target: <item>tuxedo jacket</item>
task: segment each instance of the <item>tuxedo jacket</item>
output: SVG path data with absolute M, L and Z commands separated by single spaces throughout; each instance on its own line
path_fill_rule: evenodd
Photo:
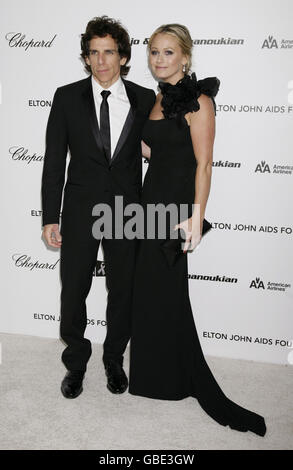
M 115 149 L 110 162 L 106 156 L 103 147 L 97 119 L 91 80 L 91 76 L 85 79 L 57 88 L 53 100 L 46 131 L 46 149 L 44 159 L 41 194 L 42 200 L 42 225 L 59 223 L 63 189 L 65 180 L 66 160 L 68 149 L 70 153 L 63 203 L 67 207 L 79 197 L 89 204 L 104 203 L 111 204 L 115 195 L 123 196 L 124 203 L 139 202 L 142 183 L 142 163 L 141 140 L 142 129 L 155 102 L 155 94 L 153 90 L 138 85 L 122 78 L 130 104 L 130 108 Z

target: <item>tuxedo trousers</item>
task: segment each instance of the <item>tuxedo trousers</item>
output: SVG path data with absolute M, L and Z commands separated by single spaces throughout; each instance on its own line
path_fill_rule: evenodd
M 86 371 L 88 361 L 92 353 L 91 342 L 84 335 L 87 324 L 87 316 L 86 299 L 91 288 L 93 279 L 93 275 L 97 262 L 97 254 L 101 242 L 104 254 L 106 286 L 108 292 L 106 314 L 107 330 L 103 348 L 103 363 L 112 358 L 123 365 L 123 354 L 130 338 L 131 324 L 131 309 L 134 271 L 137 243 L 137 239 L 102 238 L 98 239 L 93 236 L 92 229 L 94 218 L 91 214 L 92 205 L 84 202 L 81 198 L 77 198 L 75 204 L 67 204 L 66 199 L 63 207 L 61 229 L 62 241 L 60 257 L 61 297 L 60 336 L 67 346 L 62 354 L 62 360 L 68 370 L 81 370 Z

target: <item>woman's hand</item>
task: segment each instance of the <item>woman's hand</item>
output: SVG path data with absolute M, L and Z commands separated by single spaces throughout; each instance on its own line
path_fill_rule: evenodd
M 200 242 L 202 237 L 203 219 L 201 220 L 197 213 L 196 215 L 185 220 L 179 224 L 175 226 L 174 230 L 180 229 L 180 228 L 184 230 L 185 234 L 185 241 L 183 250 L 185 254 L 188 249 L 193 250 Z

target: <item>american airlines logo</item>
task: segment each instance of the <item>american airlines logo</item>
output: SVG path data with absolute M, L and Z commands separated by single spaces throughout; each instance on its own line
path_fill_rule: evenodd
M 282 282 L 272 281 L 267 281 L 267 285 L 265 287 L 265 282 L 259 277 L 257 277 L 251 281 L 249 287 L 249 288 L 253 288 L 259 290 L 259 289 L 264 290 L 268 290 L 281 292 L 285 292 L 286 290 L 291 288 L 291 284 L 287 282 L 281 281 Z
M 293 39 L 282 39 L 278 41 L 272 36 L 274 35 L 269 35 L 263 42 L 261 48 L 264 49 L 292 49 L 293 47 Z
M 255 173 L 260 173 L 264 174 L 265 173 L 292 175 L 293 171 L 293 165 L 289 165 L 283 164 L 282 165 L 274 164 L 270 166 L 265 160 L 263 160 L 259 163 L 258 163 L 255 169 Z

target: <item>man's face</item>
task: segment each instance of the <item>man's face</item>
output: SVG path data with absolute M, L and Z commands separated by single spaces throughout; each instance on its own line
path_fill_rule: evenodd
M 89 55 L 86 59 L 86 63 L 91 67 L 92 74 L 95 79 L 103 88 L 107 88 L 117 81 L 120 75 L 120 67 L 126 63 L 127 59 L 124 57 L 120 58 L 116 41 L 109 35 L 102 37 L 96 36 L 89 41 Z

